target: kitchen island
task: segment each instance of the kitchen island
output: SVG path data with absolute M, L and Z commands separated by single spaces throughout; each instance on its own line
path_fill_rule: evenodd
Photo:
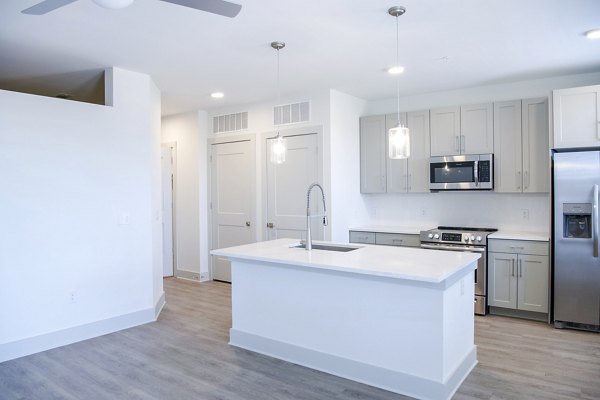
M 339 245 L 357 248 L 348 252 L 295 248 L 297 239 L 280 239 L 212 251 L 213 255 L 226 256 L 232 263 L 232 327 L 230 331 L 230 344 L 391 391 L 423 399 L 449 399 L 477 363 L 474 341 L 473 280 L 478 254 L 386 246 L 364 245 Z

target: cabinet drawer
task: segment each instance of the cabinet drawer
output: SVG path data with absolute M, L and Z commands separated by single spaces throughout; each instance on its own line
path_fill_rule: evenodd
M 419 235 L 405 234 L 383 233 L 375 233 L 375 243 L 380 245 L 402 246 L 413 247 L 420 247 L 420 242 Z
M 515 240 L 493 239 L 488 239 L 488 252 L 514 253 L 518 254 L 549 255 L 549 243 L 540 241 L 523 241 Z
M 354 243 L 375 244 L 376 242 L 376 236 L 374 232 L 351 231 L 350 230 L 349 239 L 350 243 Z

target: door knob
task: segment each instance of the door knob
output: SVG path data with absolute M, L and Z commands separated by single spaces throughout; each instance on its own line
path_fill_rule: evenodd
M 268 222 L 267 224 L 267 228 L 274 228 L 274 224 L 272 222 Z
M 246 221 L 245 223 L 246 227 L 250 227 L 251 226 L 251 222 L 250 221 Z

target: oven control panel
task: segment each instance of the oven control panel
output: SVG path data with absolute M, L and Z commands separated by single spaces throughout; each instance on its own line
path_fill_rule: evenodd
M 445 242 L 462 242 L 463 238 L 462 240 L 463 235 L 460 233 L 442 233 L 442 241 Z

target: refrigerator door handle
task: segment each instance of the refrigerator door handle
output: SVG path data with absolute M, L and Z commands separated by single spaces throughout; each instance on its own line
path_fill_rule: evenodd
M 599 204 L 599 188 L 597 184 L 593 188 L 593 208 L 592 212 L 593 212 L 592 218 L 593 222 L 593 255 L 594 258 L 598 258 L 599 248 L 599 239 L 600 233 L 598 217 L 599 217 L 599 213 L 598 208 Z

